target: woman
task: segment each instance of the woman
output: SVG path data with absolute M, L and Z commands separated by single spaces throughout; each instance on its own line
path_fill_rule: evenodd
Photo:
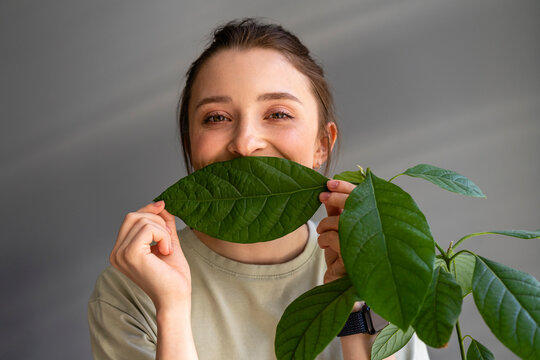
M 125 217 L 110 257 L 111 265 L 99 278 L 89 304 L 89 318 L 94 358 L 116 358 L 203 359 L 272 359 L 275 328 L 286 306 L 299 295 L 319 284 L 340 278 L 346 273 L 339 251 L 338 218 L 353 185 L 343 181 L 328 181 L 330 191 L 319 195 L 329 215 L 316 227 L 310 222 L 281 238 L 267 242 L 248 244 L 228 243 L 187 227 L 177 234 L 173 216 L 165 210 L 163 201 L 150 204 Z M 212 43 L 190 67 L 178 111 L 181 135 L 188 172 L 199 169 L 209 164 L 242 156 L 281 156 L 317 170 L 325 163 L 327 168 L 337 134 L 332 98 L 320 67 L 312 59 L 307 48 L 293 35 L 277 25 L 262 24 L 252 19 L 227 23 L 215 31 Z M 368 359 L 374 335 L 355 334 L 337 339 L 321 354 L 320 359 L 348 358 Z M 401 352 L 402 358 L 427 358 L 425 347 L 415 339 Z

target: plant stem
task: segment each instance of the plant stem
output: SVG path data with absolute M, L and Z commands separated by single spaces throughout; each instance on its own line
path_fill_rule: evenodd
M 398 174 L 388 180 L 388 182 L 391 182 L 396 178 L 402 175 L 403 175 L 405 174 L 401 173 L 399 174 Z
M 476 255 L 474 252 L 464 249 L 466 250 L 462 250 L 452 255 L 448 260 L 450 262 L 456 257 L 462 253 L 468 253 L 473 256 L 477 256 Z
M 473 233 L 465 236 L 458 240 L 455 244 L 453 248 L 457 248 L 460 243 L 469 238 L 477 236 L 491 234 L 491 232 L 476 232 L 478 233 Z
M 439 246 L 437 242 L 433 242 L 435 243 L 435 245 L 441 254 L 444 258 L 445 260 L 447 259 L 447 255 L 445 251 Z
M 459 344 L 460 348 L 461 356 L 462 360 L 464 360 L 466 359 L 465 354 L 463 342 L 463 337 L 462 339 L 461 332 L 459 323 L 459 319 L 456 323 L 456 330 Z

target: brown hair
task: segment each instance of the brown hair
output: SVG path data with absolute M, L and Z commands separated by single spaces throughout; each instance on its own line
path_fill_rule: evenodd
M 286 57 L 294 67 L 308 78 L 319 107 L 319 134 L 325 134 L 330 146 L 330 139 L 327 133 L 326 125 L 333 122 L 337 126 L 332 95 L 325 79 L 323 70 L 311 56 L 309 51 L 296 36 L 277 24 L 265 24 L 254 18 L 247 18 L 240 20 L 234 20 L 216 28 L 213 33 L 212 40 L 204 51 L 191 65 L 186 74 L 186 83 L 179 101 L 177 109 L 177 115 L 185 163 L 188 173 L 192 172 L 191 153 L 191 145 L 189 135 L 189 117 L 188 108 L 191 96 L 192 88 L 198 73 L 206 61 L 220 50 L 231 49 L 240 49 L 259 48 L 276 50 Z M 324 174 L 328 172 L 331 159 L 331 149 L 329 148 Z

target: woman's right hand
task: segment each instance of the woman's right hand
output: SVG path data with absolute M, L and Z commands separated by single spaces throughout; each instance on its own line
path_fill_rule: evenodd
M 191 279 L 189 266 L 182 252 L 177 234 L 174 216 L 165 210 L 164 200 L 149 204 L 137 211 L 127 214 L 120 228 L 116 243 L 110 255 L 110 261 L 112 265 L 128 277 L 147 293 L 156 306 L 156 310 L 167 309 L 190 311 L 191 299 Z M 152 246 L 153 241 L 157 244 Z

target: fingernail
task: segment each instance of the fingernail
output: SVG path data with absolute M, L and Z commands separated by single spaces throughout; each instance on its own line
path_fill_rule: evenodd
M 160 200 L 154 203 L 155 208 L 156 207 L 158 207 L 162 205 L 163 202 L 164 204 L 164 201 L 162 200 Z
M 328 186 L 331 189 L 336 189 L 338 187 L 339 183 L 338 181 L 329 181 Z
M 322 192 L 320 195 L 320 200 L 322 201 L 326 201 L 330 196 L 331 195 L 327 192 Z

